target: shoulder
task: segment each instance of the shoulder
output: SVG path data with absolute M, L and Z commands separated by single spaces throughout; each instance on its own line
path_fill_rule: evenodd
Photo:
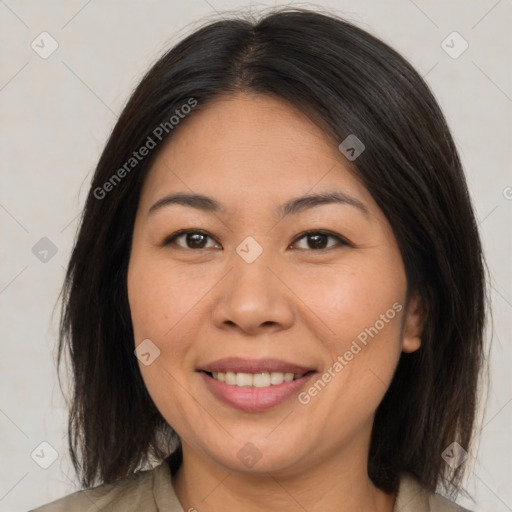
M 113 484 L 106 484 L 90 489 L 78 491 L 53 502 L 33 510 L 31 512 L 82 512 L 98 512 L 98 510 L 113 512 L 134 512 L 142 510 L 146 512 L 156 512 L 160 510 L 167 510 L 171 512 L 183 512 L 175 495 L 171 482 L 170 472 L 166 463 L 162 463 L 152 470 L 142 471 Z
M 394 510 L 393 512 L 471 512 L 466 509 L 452 502 L 438 494 L 431 493 L 427 490 L 411 475 L 405 475 L 401 476 L 399 490 Z

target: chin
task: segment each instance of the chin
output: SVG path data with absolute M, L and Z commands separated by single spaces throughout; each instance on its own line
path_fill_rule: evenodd
M 253 436 L 246 441 L 238 441 L 232 438 L 228 444 L 219 444 L 220 451 L 212 452 L 210 444 L 205 451 L 210 459 L 232 471 L 255 474 L 278 473 L 287 473 L 300 470 L 299 466 L 303 465 L 307 454 L 304 446 L 300 444 L 300 438 L 304 439 L 304 436 L 293 437 L 287 436 L 287 443 L 279 439 L 271 440 L 267 438 L 268 432 L 259 436 Z M 297 445 L 302 448 L 301 452 L 297 452 Z

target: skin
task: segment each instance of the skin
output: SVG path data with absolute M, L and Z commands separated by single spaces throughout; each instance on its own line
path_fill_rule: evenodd
M 128 291 L 136 344 L 149 337 L 161 352 L 150 366 L 140 365 L 145 384 L 162 415 L 182 438 L 184 462 L 172 484 L 184 510 L 213 511 L 321 511 L 392 511 L 395 497 L 376 488 L 367 475 L 367 460 L 373 416 L 390 383 L 401 352 L 412 352 L 420 347 L 421 323 L 415 298 L 406 306 L 407 281 L 400 252 L 389 222 L 333 142 L 305 116 L 281 100 L 259 95 L 240 94 L 205 104 L 179 125 L 168 144 L 162 149 L 144 183 L 137 212 L 128 276 Z M 273 357 L 317 369 L 313 382 L 349 349 L 353 340 L 397 302 L 404 308 L 305 406 L 295 396 L 265 412 L 242 412 L 214 398 L 196 369 L 204 364 L 229 356 L 252 358 Z M 366 213 L 349 204 L 325 204 L 280 218 L 275 209 L 294 197 L 335 190 L 343 192 L 365 205 Z M 220 202 L 225 210 L 213 213 L 174 203 L 148 213 L 152 205 L 168 194 L 178 192 L 205 194 Z M 351 241 L 349 246 L 331 238 L 320 238 L 329 248 L 319 249 L 306 237 L 296 239 L 304 230 L 328 230 Z M 236 247 L 249 235 L 264 249 L 261 255 L 250 265 L 236 253 Z M 165 246 L 164 241 L 176 231 L 185 228 L 205 230 L 211 238 L 198 238 L 208 247 L 200 249 L 184 236 Z M 248 441 L 258 448 L 262 458 L 249 469 L 236 455 Z

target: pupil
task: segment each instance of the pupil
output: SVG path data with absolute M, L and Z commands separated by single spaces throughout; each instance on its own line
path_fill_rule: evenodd
M 190 246 L 197 248 L 203 248 L 205 244 L 205 239 L 206 239 L 205 235 L 199 233 L 196 233 L 192 234 L 188 234 L 187 237 L 187 244 Z
M 310 247 L 315 248 L 319 248 L 321 249 L 326 247 L 327 236 L 322 234 L 317 234 L 319 235 L 310 235 L 309 238 L 310 243 Z

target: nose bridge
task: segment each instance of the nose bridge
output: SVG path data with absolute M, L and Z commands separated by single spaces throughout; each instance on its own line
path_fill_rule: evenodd
M 261 255 L 252 262 L 248 262 L 238 255 L 233 260 L 233 276 L 232 274 L 233 286 L 232 293 L 246 294 L 249 296 L 253 295 L 260 300 L 263 298 L 270 299 L 273 294 L 277 291 L 273 289 L 276 285 L 274 277 L 269 269 L 270 259 L 267 252 L 265 256 Z
M 269 248 L 264 249 L 253 237 L 247 237 L 236 249 L 232 257 L 231 271 L 222 284 L 212 309 L 212 318 L 217 327 L 235 324 L 244 331 L 254 331 L 263 326 L 288 327 L 293 321 L 293 308 L 285 288 L 275 276 L 276 272 L 271 270 L 275 263 L 275 259 Z
M 276 289 L 277 282 L 269 269 L 274 259 L 268 246 L 264 249 L 253 237 L 247 237 L 236 249 L 236 253 L 233 257 L 232 287 L 230 293 L 232 299 L 238 298 L 241 302 L 240 307 L 244 302 L 248 308 L 251 303 L 254 303 L 254 307 L 263 307 L 269 302 L 275 300 L 275 296 L 283 291 Z

